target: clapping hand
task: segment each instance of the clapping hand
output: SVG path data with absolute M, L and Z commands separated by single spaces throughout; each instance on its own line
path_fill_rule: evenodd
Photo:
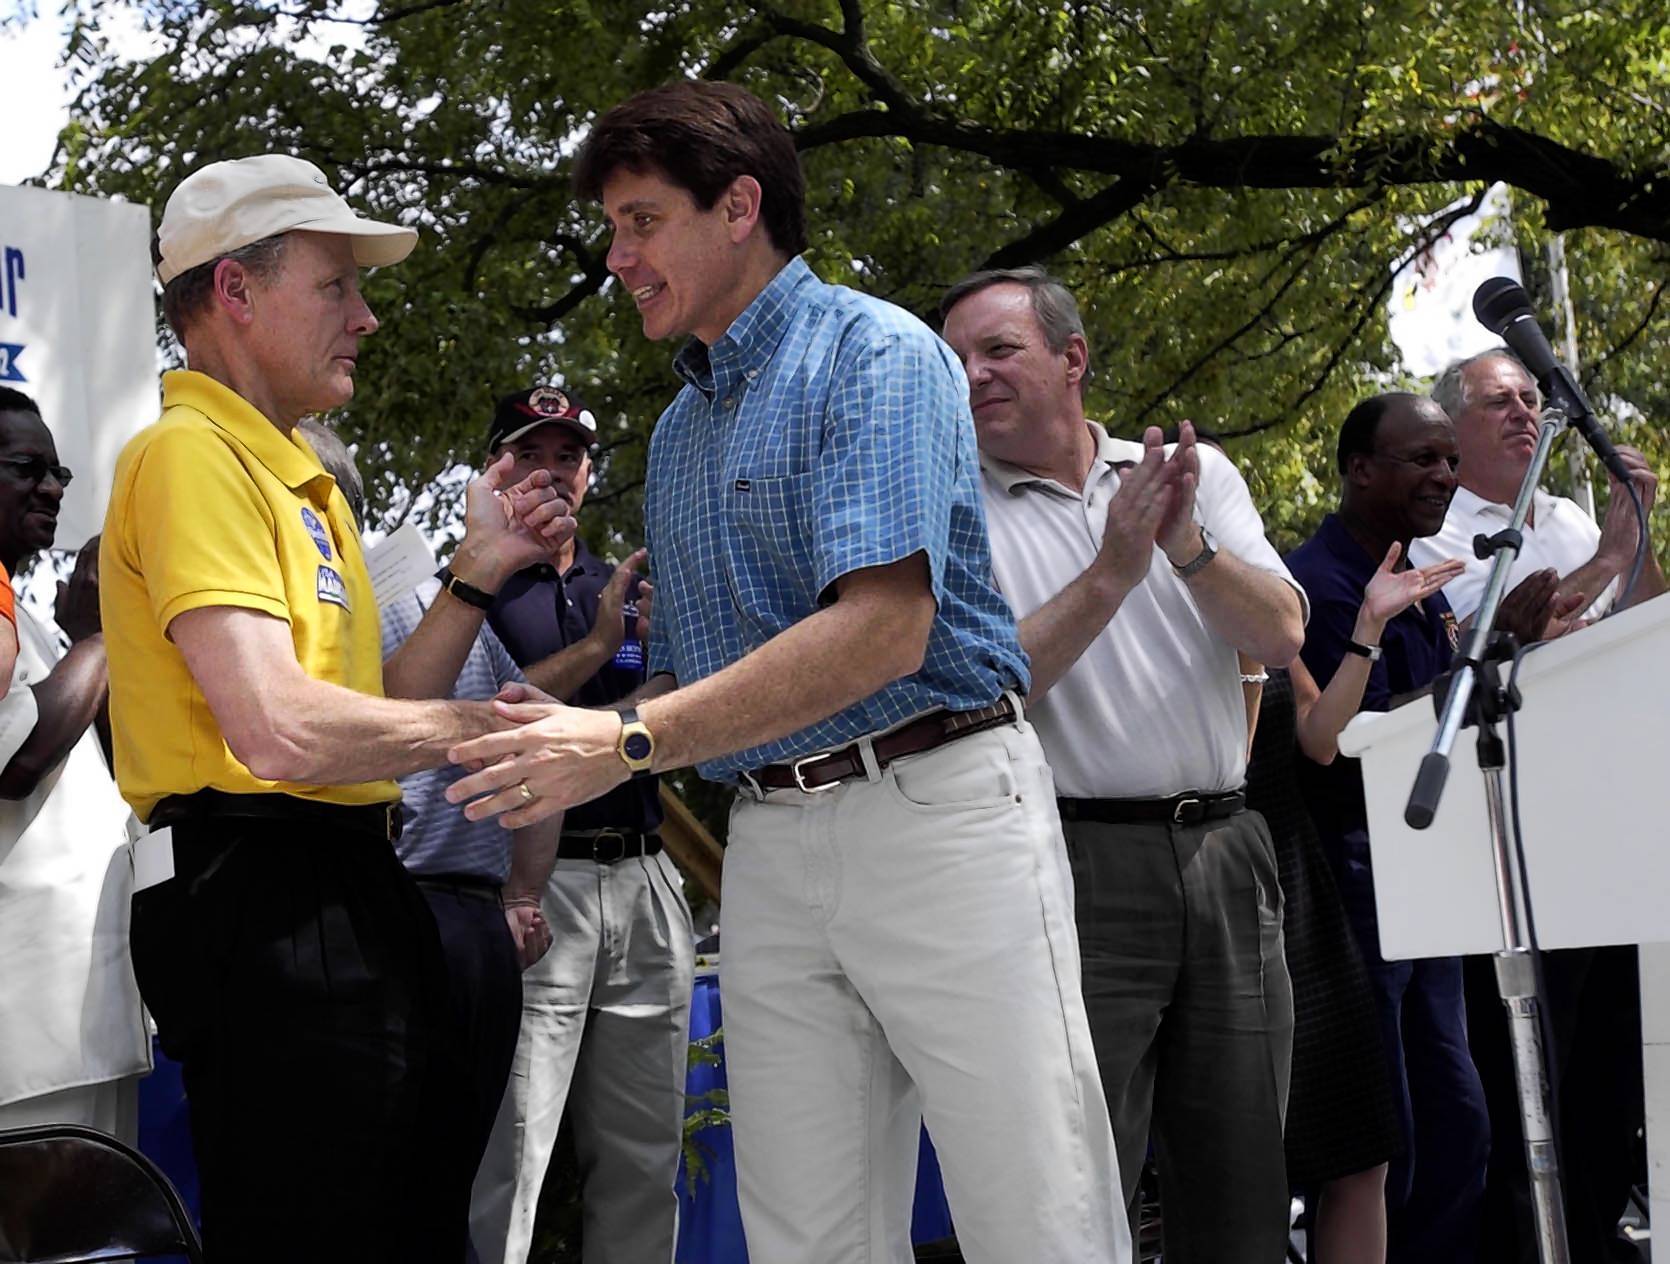
M 1199 457 L 1192 422 L 1183 421 L 1179 429 L 1179 438 L 1167 465 L 1176 468 L 1173 475 L 1175 492 L 1157 531 L 1156 540 L 1175 568 L 1184 566 L 1201 553 L 1203 543 L 1198 523 L 1193 518 L 1199 478 Z M 1158 430 L 1151 427 L 1145 437 L 1145 445 L 1158 443 Z
M 568 501 L 553 485 L 549 471 L 537 470 L 511 488 L 504 485 L 516 463 L 513 455 L 507 452 L 469 483 L 466 492 L 465 536 L 453 569 L 472 582 L 477 574 L 493 589 L 512 573 L 549 558 L 573 537 L 577 526 Z M 471 573 L 464 575 L 461 566 Z
M 1179 459 L 1182 448 L 1169 459 L 1164 455 L 1162 433 L 1158 427 L 1149 427 L 1144 436 L 1144 453 L 1141 462 L 1120 471 L 1118 492 L 1111 500 L 1096 565 L 1124 591 L 1133 589 L 1146 578 L 1163 525 L 1176 517 L 1177 507 L 1185 495 L 1184 481 L 1189 459 Z M 1186 493 L 1192 509 L 1192 484 Z
M 1626 572 L 1634 558 L 1638 540 L 1638 525 L 1631 499 L 1623 484 L 1609 475 L 1610 499 L 1603 521 L 1601 539 L 1597 548 L 1597 557 L 1607 558 L 1617 571 Z M 1656 496 L 1657 477 L 1640 452 L 1634 448 L 1620 445 L 1617 449 L 1618 455 L 1632 475 L 1630 481 L 1640 496 L 1644 514 L 1650 515 Z
M 647 560 L 647 549 L 638 549 L 616 568 L 600 595 L 598 610 L 592 634 L 607 653 L 612 654 L 619 648 L 625 635 L 624 608 L 633 579 Z M 637 602 L 638 616 L 635 634 L 638 641 L 647 641 L 650 587 L 646 582 L 641 584 Z
M 1362 606 L 1363 616 L 1378 629 L 1383 629 L 1386 623 L 1410 606 L 1429 597 L 1465 571 L 1465 563 L 1458 559 L 1447 559 L 1422 568 L 1395 569 L 1402 552 L 1402 544 L 1394 541 L 1367 586 Z
M 1572 629 L 1589 600 L 1584 593 L 1574 592 L 1562 597 L 1559 591 L 1559 575 L 1553 568 L 1546 568 L 1529 575 L 1502 599 L 1497 611 L 1496 628 L 1512 633 L 1523 645 L 1557 637 Z
M 58 582 L 54 611 L 55 621 L 74 644 L 101 631 L 101 620 L 99 600 L 99 559 L 100 537 L 94 534 L 79 551 L 69 580 Z

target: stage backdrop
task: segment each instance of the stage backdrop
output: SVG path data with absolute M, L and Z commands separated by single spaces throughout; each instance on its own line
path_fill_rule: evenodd
M 73 550 L 101 528 L 116 458 L 127 439 L 158 416 L 160 401 L 148 210 L 142 206 L 20 186 L 0 186 L 0 383 L 33 396 L 55 438 L 61 462 L 75 472 L 62 509 L 56 545 Z

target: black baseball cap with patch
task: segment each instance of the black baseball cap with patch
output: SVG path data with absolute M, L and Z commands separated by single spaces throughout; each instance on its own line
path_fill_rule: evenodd
M 488 433 L 487 449 L 490 453 L 544 424 L 563 425 L 582 437 L 589 444 L 596 442 L 598 434 L 596 418 L 570 390 L 549 386 L 540 386 L 507 395 L 498 401 Z

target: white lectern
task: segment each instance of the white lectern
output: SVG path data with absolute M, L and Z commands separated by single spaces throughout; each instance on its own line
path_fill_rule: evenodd
M 1540 946 L 1545 949 L 1620 944 L 1663 945 L 1670 941 L 1670 673 L 1670 598 L 1645 603 L 1529 653 L 1518 678 L 1525 704 L 1515 717 L 1518 787 L 1527 879 Z M 1414 831 L 1402 819 L 1410 788 L 1437 727 L 1432 701 L 1423 697 L 1390 713 L 1358 715 L 1341 735 L 1340 750 L 1362 760 L 1383 956 L 1392 959 L 1499 952 L 1503 943 L 1485 799 L 1470 729 L 1455 742 L 1451 772 L 1438 813 L 1428 830 Z M 1644 1060 L 1652 1222 L 1670 1232 L 1670 947 L 1641 951 Z

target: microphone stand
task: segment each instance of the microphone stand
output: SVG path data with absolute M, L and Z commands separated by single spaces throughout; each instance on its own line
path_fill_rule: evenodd
M 1494 961 L 1499 993 L 1507 1012 L 1526 1162 L 1530 1181 L 1540 1264 L 1570 1264 L 1547 1060 L 1543 1042 L 1536 951 L 1532 942 L 1526 876 L 1523 870 L 1504 791 L 1505 748 L 1497 728 L 1500 721 L 1522 705 L 1518 689 L 1503 687 L 1499 663 L 1513 658 L 1516 644 L 1512 635 L 1494 632 L 1495 618 L 1508 581 L 1508 572 L 1522 545 L 1522 529 L 1555 440 L 1568 424 L 1567 414 L 1556 402 L 1543 412 L 1536 448 L 1516 499 L 1508 527 L 1493 536 L 1476 536 L 1473 549 L 1480 558 L 1493 557 L 1492 569 L 1465 644 L 1454 665 L 1432 746 L 1421 764 L 1406 805 L 1405 820 L 1412 828 L 1425 829 L 1432 821 L 1448 775 L 1450 750 L 1464 723 L 1477 724 L 1478 765 L 1484 780 L 1503 944 Z

